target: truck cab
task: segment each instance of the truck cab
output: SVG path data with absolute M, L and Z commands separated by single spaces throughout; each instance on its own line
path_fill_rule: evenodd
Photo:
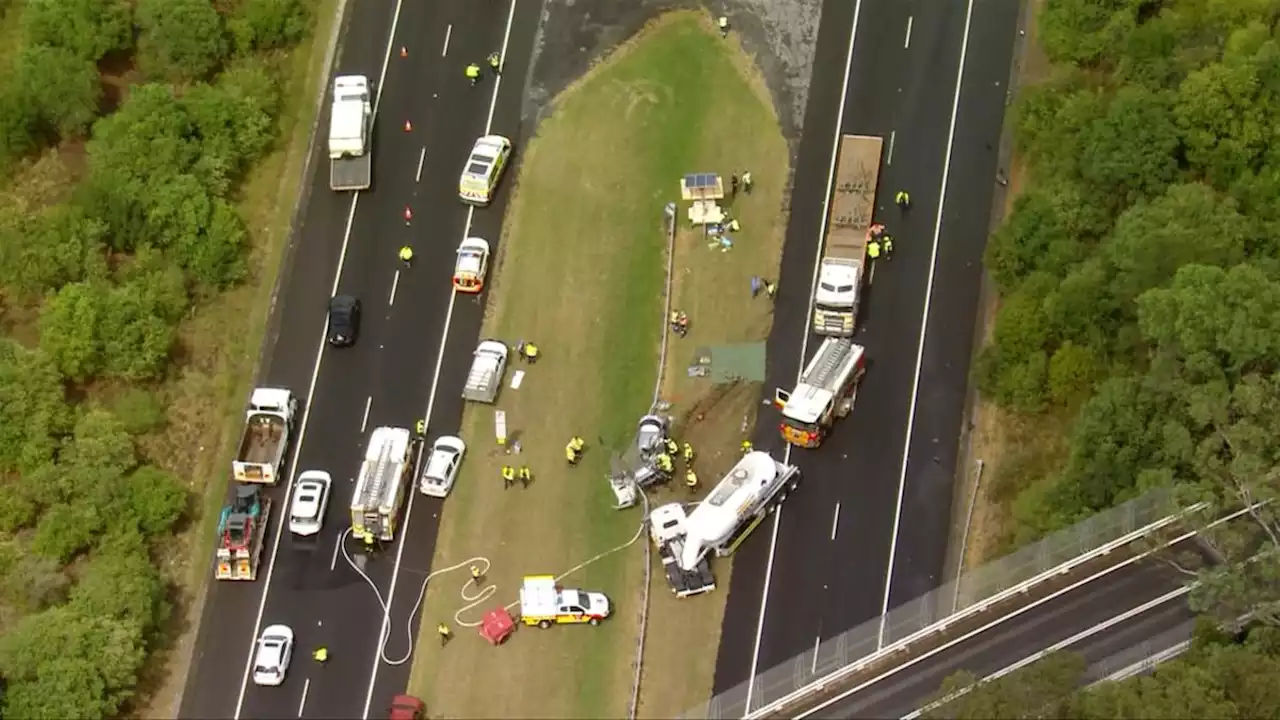
M 373 116 L 370 84 L 367 77 L 359 75 L 337 76 L 334 81 L 328 148 L 331 165 L 331 188 L 336 191 L 363 190 L 370 188 L 372 176 L 371 136 Z

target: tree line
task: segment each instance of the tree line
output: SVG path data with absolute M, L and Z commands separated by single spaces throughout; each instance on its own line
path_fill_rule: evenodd
M 922 714 L 927 718 L 963 720 L 1019 720 L 1025 718 L 1075 718 L 1081 720 L 1139 720 L 1147 718 L 1213 718 L 1221 720 L 1248 720 L 1277 717 L 1280 712 L 1280 635 L 1275 627 L 1258 627 L 1238 636 L 1227 635 L 1208 622 L 1199 627 L 1190 649 L 1178 658 L 1157 666 L 1153 671 L 1119 680 L 1091 683 L 1086 661 L 1080 656 L 1066 652 L 1056 653 L 990 682 L 978 684 L 972 673 L 957 673 L 946 680 L 931 706 Z
M 7 717 L 105 717 L 117 714 L 134 696 L 140 672 L 169 612 L 168 589 L 152 558 L 187 512 L 187 481 L 161 469 L 140 451 L 137 438 L 162 426 L 165 412 L 154 389 L 175 371 L 178 323 L 194 308 L 245 277 L 248 233 L 233 200 L 246 171 L 275 145 L 285 53 L 311 30 L 310 0 L 29 0 L 3 9 L 21 13 L 20 49 L 0 86 L 0 164 L 6 168 L 41 148 L 83 138 L 87 169 L 67 201 L 30 212 L 12 211 L 0 215 L 0 286 L 5 310 L 22 305 L 39 307 L 37 343 L 0 338 L 0 603 L 10 610 L 0 642 L 1 714 Z M 124 66 L 133 79 L 116 105 L 105 102 L 103 76 Z M 94 383 L 127 388 L 108 405 L 85 399 Z

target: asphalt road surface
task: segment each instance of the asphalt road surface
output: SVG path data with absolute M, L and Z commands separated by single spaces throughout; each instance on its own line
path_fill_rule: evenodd
M 256 583 L 212 582 L 180 711 L 181 717 L 356 717 L 384 715 L 391 697 L 406 687 L 409 664 L 393 666 L 378 661 L 383 612 L 371 587 L 336 551 L 340 533 L 347 528 L 352 488 L 369 431 L 383 424 L 411 428 L 418 418 L 430 417 L 430 437 L 457 431 L 461 413 L 460 389 L 482 316 L 482 298 L 452 295 L 450 284 L 454 252 L 464 233 L 487 238 L 496 250 L 506 192 L 490 207 L 471 212 L 456 198 L 457 178 L 472 142 L 492 123 L 492 132 L 518 138 L 521 96 L 540 5 L 526 0 L 500 2 L 363 0 L 348 4 L 334 74 L 367 74 L 377 85 L 373 189 L 355 196 L 329 191 L 325 147 L 328 99 L 313 152 L 307 206 L 286 267 L 273 326 L 277 332 L 263 384 L 288 387 L 303 399 L 305 415 L 288 475 L 309 469 L 329 470 L 335 481 L 323 533 L 303 541 L 279 530 L 287 509 L 287 487 L 274 488 L 266 560 Z M 441 503 L 413 493 L 397 541 L 367 563 L 366 571 L 384 597 L 391 595 L 389 658 L 407 655 L 406 623 L 431 559 Z M 256 631 L 275 622 L 292 626 L 298 641 L 290 674 L 282 687 L 259 688 L 246 681 Z M 336 284 L 337 292 L 362 298 L 365 314 L 358 344 L 338 351 L 322 345 L 327 300 Z M 464 67 L 505 46 L 504 77 L 514 78 L 496 93 L 493 75 L 472 89 L 463 76 Z M 399 246 L 408 243 L 416 249 L 414 268 L 404 271 L 396 260 Z M 312 649 L 327 646 L 331 658 L 323 668 L 310 659 Z M 406 226 L 404 208 L 412 209 L 413 221 Z
M 1103 664 L 1130 645 L 1147 644 L 1150 638 L 1162 637 L 1171 645 L 1186 639 L 1168 630 L 1188 628 L 1194 616 L 1184 600 L 1181 576 L 1160 561 L 1147 560 L 1133 564 L 1056 597 L 994 627 L 869 684 L 811 714 L 798 713 L 792 716 L 822 718 L 879 717 L 905 717 L 933 701 L 946 677 L 963 670 L 982 678 L 1009 671 L 1013 665 L 1040 656 L 1045 650 L 1058 649 L 1081 654 L 1090 665 Z M 1086 673 L 1086 681 L 1094 681 L 1093 673 Z
M 878 135 L 887 139 L 879 183 L 877 217 L 895 238 L 895 256 L 875 269 L 861 309 L 858 342 L 866 347 L 871 361 L 851 415 L 838 423 L 822 447 L 790 453 L 805 475 L 802 488 L 736 557 L 716 672 L 718 693 L 939 585 L 949 536 L 950 506 L 978 298 L 981 267 L 995 185 L 999 142 L 1018 16 L 1018 0 L 830 1 L 824 8 L 805 127 L 800 146 L 774 332 L 769 340 L 770 382 L 790 388 L 801 366 L 799 354 L 807 329 L 805 321 L 836 132 Z M 753 437 L 759 448 L 783 452 L 773 416 L 766 414 Z M 892 202 L 899 188 L 910 191 L 913 208 L 902 214 Z M 806 351 L 811 355 L 818 344 L 810 337 Z

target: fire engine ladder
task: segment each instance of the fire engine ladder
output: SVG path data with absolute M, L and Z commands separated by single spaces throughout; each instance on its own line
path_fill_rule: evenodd
M 367 508 L 378 506 L 390 475 L 388 471 L 394 469 L 388 467 L 392 460 L 391 456 L 393 442 L 384 442 L 372 475 L 361 500 L 361 505 Z
M 842 366 L 852 350 L 852 340 L 842 338 L 825 341 L 814 364 L 812 376 L 804 379 L 811 386 L 827 388 L 830 383 L 837 377 Z

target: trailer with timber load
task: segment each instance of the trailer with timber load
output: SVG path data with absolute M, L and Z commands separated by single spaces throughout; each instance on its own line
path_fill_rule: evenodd
M 858 309 L 866 276 L 866 252 L 873 216 L 883 142 L 882 138 L 870 136 L 844 135 L 840 142 L 834 192 L 829 205 L 827 229 L 818 280 L 815 290 L 812 329 L 818 335 L 850 338 L 854 334 Z
M 779 388 L 775 390 L 775 405 L 781 412 L 780 433 L 787 442 L 798 447 L 811 448 L 819 446 L 836 420 L 849 414 L 855 400 L 857 387 L 865 371 L 865 349 L 846 338 L 830 337 L 825 339 L 814 356 L 805 368 L 796 387 L 790 393 Z
M 715 580 L 709 566 L 708 555 L 726 556 L 732 554 L 768 514 L 783 502 L 798 485 L 800 472 L 797 467 L 776 461 L 767 452 L 753 451 L 745 454 L 704 499 L 688 513 L 682 503 L 670 503 L 654 509 L 650 516 L 650 536 L 658 549 L 665 576 L 674 594 L 682 598 L 715 590 Z
M 356 538 L 368 541 L 394 541 L 397 528 L 398 515 L 406 494 L 413 445 L 412 436 L 408 428 L 378 427 L 371 433 L 352 498 L 350 509 L 352 533 Z
M 271 506 L 270 498 L 262 494 L 259 487 L 254 485 L 236 485 L 234 499 L 221 510 L 218 527 L 218 543 L 216 549 L 215 577 L 220 580 L 252 581 L 256 578 L 265 541 L 267 523 Z

